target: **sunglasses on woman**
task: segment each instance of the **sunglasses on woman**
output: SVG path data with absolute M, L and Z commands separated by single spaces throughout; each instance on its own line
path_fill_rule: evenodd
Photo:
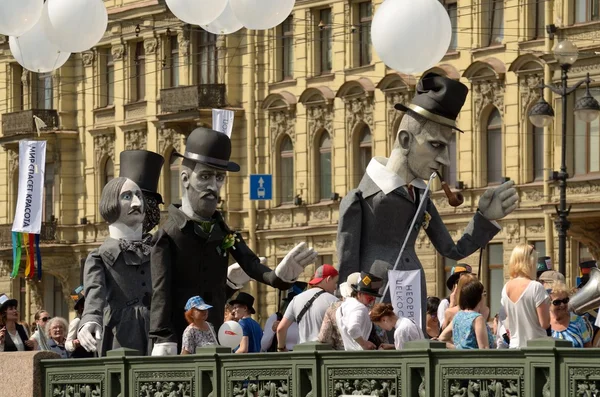
M 561 300 L 562 299 L 559 299 L 553 300 L 552 303 L 554 306 L 558 306 L 562 304 L 568 304 L 570 299 L 568 298 L 570 297 L 567 297 Z

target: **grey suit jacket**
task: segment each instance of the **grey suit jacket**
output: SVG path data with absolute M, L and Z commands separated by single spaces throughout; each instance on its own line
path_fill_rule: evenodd
M 340 283 L 345 281 L 350 273 L 368 270 L 376 259 L 382 260 L 394 265 L 402 245 L 418 206 L 418 199 L 425 191 L 416 188 L 417 202 L 414 202 L 405 189 L 401 187 L 385 195 L 369 176 L 365 173 L 357 189 L 350 191 L 340 204 L 340 218 L 338 226 L 337 245 L 340 268 Z M 414 245 L 427 211 L 431 217 L 426 233 L 436 249 L 442 256 L 457 260 L 463 259 L 483 247 L 501 230 L 477 211 L 459 241 L 454 243 L 435 206 L 428 196 L 405 248 L 397 270 L 421 270 L 422 319 L 424 327 L 427 292 L 423 268 L 416 254 Z

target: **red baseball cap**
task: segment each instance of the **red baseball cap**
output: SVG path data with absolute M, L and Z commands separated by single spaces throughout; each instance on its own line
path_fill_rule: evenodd
M 313 277 L 309 282 L 310 285 L 315 285 L 319 283 L 328 277 L 335 277 L 339 275 L 338 271 L 337 271 L 333 265 L 325 264 L 317 268 Z

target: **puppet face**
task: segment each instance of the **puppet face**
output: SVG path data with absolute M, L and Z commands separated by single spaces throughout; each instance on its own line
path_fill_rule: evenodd
M 407 131 L 399 130 L 398 137 L 402 151 L 406 157 L 406 162 L 408 170 L 408 177 L 412 179 L 405 182 L 409 182 L 413 179 L 418 178 L 428 180 L 433 172 L 437 171 L 441 171 L 442 167 L 449 165 L 449 158 L 448 145 L 454 132 L 450 127 L 445 126 L 432 122 L 427 122 L 422 128 L 420 133 L 417 131 Z
M 208 219 L 212 217 L 217 207 L 219 196 L 219 192 L 225 182 L 226 172 L 203 164 L 197 163 L 190 176 L 187 171 L 182 171 L 181 177 L 186 194 L 184 195 L 183 200 L 187 200 L 195 214 L 203 218 Z
M 144 207 L 143 194 L 138 185 L 128 178 L 122 187 L 119 196 L 119 204 L 120 212 L 117 222 L 121 223 L 129 227 L 134 227 L 142 223 L 144 218 Z

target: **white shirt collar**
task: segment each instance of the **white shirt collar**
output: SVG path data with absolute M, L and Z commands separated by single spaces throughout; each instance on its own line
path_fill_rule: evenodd
M 397 174 L 387 169 L 386 166 L 388 159 L 384 157 L 373 157 L 368 164 L 366 171 L 367 174 L 382 191 L 386 195 L 398 188 L 407 185 L 403 178 Z M 410 184 L 420 189 L 425 189 L 426 185 L 424 181 L 420 179 L 414 179 Z

